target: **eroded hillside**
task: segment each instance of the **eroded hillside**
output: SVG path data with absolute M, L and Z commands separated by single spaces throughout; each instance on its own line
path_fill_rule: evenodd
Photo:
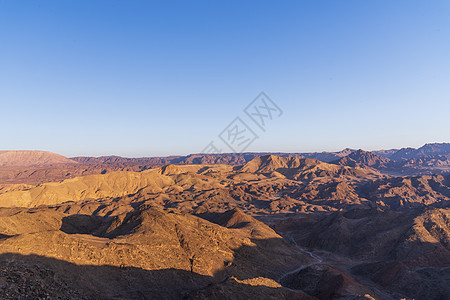
M 169 165 L 139 172 L 120 171 L 79 177 L 35 186 L 16 185 L 4 190 L 0 198 L 0 256 L 3 266 L 0 270 L 1 298 L 14 299 L 21 291 L 68 299 L 149 299 L 156 298 L 179 299 L 236 299 L 249 298 L 270 299 L 391 299 L 412 298 L 443 299 L 448 293 L 450 255 L 449 240 L 449 178 L 444 175 L 426 175 L 410 177 L 395 177 L 384 175 L 372 167 L 331 164 L 309 158 L 268 156 L 256 157 L 243 165 Z

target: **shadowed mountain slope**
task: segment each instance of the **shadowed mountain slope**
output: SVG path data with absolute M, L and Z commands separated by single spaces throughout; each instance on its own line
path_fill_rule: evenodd
M 347 265 L 345 269 L 354 278 L 369 285 L 374 284 L 383 289 L 391 291 L 394 295 L 394 299 L 408 298 L 421 299 L 445 299 L 450 292 L 448 283 L 450 279 L 450 208 L 443 209 L 419 209 L 400 212 L 376 209 L 366 210 L 356 209 L 343 212 L 337 212 L 324 216 L 317 216 L 301 222 L 290 220 L 285 220 L 275 227 L 280 229 L 298 244 L 307 248 L 322 251 L 322 257 L 329 255 L 327 259 Z M 307 292 L 303 282 L 308 280 L 308 276 L 315 276 L 323 274 L 324 270 L 309 269 L 290 277 L 288 286 L 294 286 L 295 282 Z M 324 291 L 320 288 L 317 293 Z
M 396 160 L 407 160 L 423 158 L 442 157 L 450 155 L 450 143 L 430 143 L 423 146 L 417 149 L 413 148 L 403 148 L 393 154 L 390 158 Z
M 387 168 L 391 164 L 391 160 L 387 158 L 383 157 L 371 152 L 367 152 L 360 149 L 351 153 L 347 156 L 344 157 L 334 162 L 339 165 L 354 167 L 360 167 L 362 168 L 367 167 L 371 167 L 377 169 Z
M 97 299 L 128 298 L 134 299 L 149 298 L 160 298 L 173 299 L 218 293 L 223 298 L 237 299 L 233 293 L 252 293 L 264 298 L 274 299 L 297 295 L 301 299 L 313 299 L 300 291 L 291 291 L 283 288 L 275 279 L 288 270 L 291 264 L 301 262 L 306 263 L 310 259 L 284 240 L 267 226 L 251 218 L 246 219 L 265 229 L 269 236 L 252 236 L 248 230 L 240 228 L 226 228 L 191 215 L 175 211 L 166 211 L 150 206 L 143 206 L 131 212 L 120 215 L 108 221 L 90 219 L 97 225 L 92 227 L 93 232 L 78 233 L 75 226 L 67 233 L 66 222 L 77 224 L 73 218 L 81 218 L 81 215 L 64 216 L 54 211 L 44 211 L 58 221 L 50 225 L 35 218 L 36 224 L 33 230 L 26 226 L 20 230 L 11 230 L 0 226 L 0 260 L 4 257 L 8 261 L 9 273 L 14 274 L 14 268 L 29 267 L 30 263 L 51 269 L 56 279 L 55 288 L 65 290 L 72 288 L 88 299 Z M 23 211 L 18 218 L 15 213 L 4 217 L 3 224 L 15 222 L 28 216 L 32 217 L 37 212 Z M 55 258 L 60 261 L 42 265 L 44 255 L 47 261 Z M 14 278 L 6 278 L 7 287 Z M 58 278 L 62 279 L 68 285 L 62 285 Z M 78 270 L 67 263 L 79 266 Z M 44 276 L 40 280 L 50 280 Z M 127 280 L 135 282 L 131 284 Z

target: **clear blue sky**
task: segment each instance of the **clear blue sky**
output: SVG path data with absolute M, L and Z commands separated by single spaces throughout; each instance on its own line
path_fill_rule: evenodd
M 36 149 L 52 151 L 68 156 L 91 155 L 153 156 L 199 152 L 237 116 L 246 117 L 241 110 L 263 90 L 283 109 L 284 114 L 269 125 L 266 132 L 255 132 L 260 136 L 247 151 L 335 151 L 346 147 L 361 148 L 368 150 L 421 145 L 427 142 L 450 142 L 450 1 L 344 1 L 94 1 L 0 0 L 0 149 Z

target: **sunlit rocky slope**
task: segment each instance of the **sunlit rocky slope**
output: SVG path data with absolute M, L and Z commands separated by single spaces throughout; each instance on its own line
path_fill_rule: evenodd
M 29 298 L 96 299 L 385 299 L 445 299 L 450 293 L 450 209 L 450 177 L 442 173 L 401 177 L 379 171 L 391 163 L 388 158 L 363 151 L 350 151 L 345 156 L 329 163 L 312 158 L 270 155 L 258 156 L 241 164 L 211 164 L 167 165 L 139 171 L 108 171 L 46 183 L 5 185 L 0 193 L 0 299 L 16 299 L 24 295 Z M 77 161 L 66 168 L 77 168 L 86 162 Z M 62 170 L 61 164 L 54 164 L 56 169 Z

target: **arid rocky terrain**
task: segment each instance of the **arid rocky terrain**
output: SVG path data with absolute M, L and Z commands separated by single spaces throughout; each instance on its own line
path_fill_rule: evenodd
M 347 149 L 340 152 L 300 153 L 201 154 L 155 158 L 89 157 L 67 158 L 53 153 L 36 151 L 0 151 L 0 299 L 444 299 L 450 298 L 450 144 L 428 144 L 418 149 L 383 150 L 371 152 Z

